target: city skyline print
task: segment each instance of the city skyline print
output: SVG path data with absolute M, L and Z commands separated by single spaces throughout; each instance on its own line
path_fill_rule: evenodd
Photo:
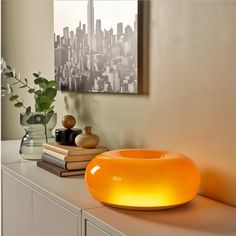
M 71 1 L 61 0 L 60 1 L 54 0 L 54 54 L 55 78 L 58 90 L 73 92 L 106 93 L 129 94 L 138 94 L 138 0 L 75 0 Z

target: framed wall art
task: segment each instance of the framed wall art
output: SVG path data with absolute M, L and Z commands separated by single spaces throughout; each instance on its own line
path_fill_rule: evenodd
M 128 0 L 74 0 L 70 1 L 64 0 L 54 0 L 54 53 L 55 79 L 57 83 L 58 90 L 74 92 L 101 93 L 132 94 L 147 93 L 148 83 L 147 67 L 148 63 L 148 47 L 148 30 L 144 31 L 147 20 L 144 22 L 145 13 L 145 4 L 148 1 Z

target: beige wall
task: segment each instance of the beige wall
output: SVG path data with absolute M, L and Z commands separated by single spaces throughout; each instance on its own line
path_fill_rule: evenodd
M 60 117 L 67 112 L 74 114 L 80 119 L 79 127 L 90 123 L 94 128 L 94 132 L 100 135 L 103 143 L 113 148 L 137 147 L 172 150 L 186 154 L 195 160 L 202 172 L 202 184 L 201 191 L 204 195 L 236 206 L 236 63 L 236 1 L 224 0 L 151 0 L 151 6 L 150 79 L 150 91 L 149 96 L 58 94 L 56 110 Z M 28 76 L 34 71 L 41 70 L 48 77 L 53 78 L 53 4 L 51 0 L 21 0 L 17 1 L 3 1 L 2 8 L 2 53 L 6 60 Z M 13 139 L 20 138 L 23 132 L 19 124 L 18 111 L 7 102 L 3 101 L 2 114 L 2 131 L 3 139 Z

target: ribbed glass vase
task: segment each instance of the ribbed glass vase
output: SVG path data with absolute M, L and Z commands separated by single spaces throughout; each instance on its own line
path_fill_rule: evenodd
M 31 117 L 27 116 L 23 113 L 21 113 L 20 116 L 20 123 L 26 132 L 21 141 L 20 152 L 21 156 L 23 159 L 32 160 L 36 160 L 41 159 L 41 157 L 43 149 L 42 144 L 45 142 L 54 141 L 54 138 L 52 134 L 52 130 L 55 128 L 57 121 L 57 115 L 55 112 L 47 124 L 45 130 L 45 126 L 42 123 L 42 114 L 38 113 L 34 113 Z M 28 122 L 29 118 L 31 118 L 31 120 L 30 125 Z

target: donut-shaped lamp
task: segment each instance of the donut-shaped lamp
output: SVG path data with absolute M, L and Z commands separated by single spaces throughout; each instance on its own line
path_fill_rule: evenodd
M 85 180 L 89 191 L 94 198 L 103 203 L 121 208 L 144 210 L 151 210 L 169 208 L 184 204 L 192 200 L 198 191 L 200 183 L 200 174 L 198 168 L 191 159 L 181 154 L 174 153 L 155 150 L 137 149 L 124 149 L 105 152 L 97 156 L 88 164 L 85 175 Z

